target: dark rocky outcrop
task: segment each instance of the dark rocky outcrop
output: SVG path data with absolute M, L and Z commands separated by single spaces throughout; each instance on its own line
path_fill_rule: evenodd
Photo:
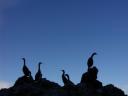
M 83 73 L 82 78 L 81 76 L 81 81 L 80 83 L 76 85 L 70 81 L 70 79 L 68 75 L 64 74 L 62 74 L 62 77 L 67 76 L 68 78 L 64 77 L 66 78 L 66 84 L 63 86 L 61 86 L 58 84 L 50 81 L 45 78 L 42 78 L 37 80 L 33 80 L 33 77 L 30 75 L 28 76 L 24 74 L 24 76 L 18 78 L 13 86 L 7 89 L 1 89 L 0 92 L 0 96 L 128 96 L 128 95 L 124 95 L 126 94 L 120 89 L 111 84 L 104 86 L 103 86 L 101 81 L 97 80 L 98 71 L 97 67 L 93 66 L 93 63 L 92 63 L 90 68 L 89 66 L 87 72 Z M 63 78 L 62 80 L 64 81 Z
M 102 83 L 100 81 L 96 80 L 88 81 L 88 79 L 86 80 L 85 78 L 85 82 L 82 82 L 76 85 L 73 86 L 75 87 L 68 87 L 70 88 L 63 86 L 63 87 L 56 83 L 50 81 L 44 78 L 43 78 L 39 81 L 38 82 L 27 77 L 23 76 L 19 78 L 18 78 L 13 86 L 7 89 L 1 89 L 0 92 L 0 96 L 127 96 L 122 90 L 118 88 L 111 84 L 110 85 L 102 86 Z M 87 78 L 90 73 L 86 72 L 88 73 L 84 73 L 83 76 L 85 76 Z M 90 78 L 89 80 L 92 78 L 90 76 Z

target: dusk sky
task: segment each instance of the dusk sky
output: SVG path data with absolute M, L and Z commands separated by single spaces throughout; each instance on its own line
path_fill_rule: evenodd
M 89 56 L 94 52 L 99 53 L 94 58 L 94 64 L 99 70 L 98 76 L 98 80 L 102 81 L 104 86 L 111 83 L 118 87 L 123 89 L 124 91 L 128 93 L 128 75 L 127 77 L 128 69 L 128 0 L 0 0 L 0 88 L 4 86 L 9 86 L 13 85 L 15 81 L 18 77 L 23 76 L 22 70 L 23 62 L 20 58 L 25 57 L 27 61 L 27 65 L 32 72 L 33 78 L 37 70 L 37 66 L 38 62 L 42 61 L 43 63 L 41 67 L 43 76 L 43 78 L 47 78 L 49 80 L 54 81 L 62 85 L 63 85 L 61 78 L 62 72 L 59 70 L 64 69 L 69 74 L 72 81 L 76 84 L 80 82 L 81 77 L 82 73 L 86 71 L 87 67 L 86 63 Z

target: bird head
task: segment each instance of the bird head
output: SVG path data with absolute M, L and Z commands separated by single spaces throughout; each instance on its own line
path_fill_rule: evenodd
M 21 59 L 25 61 L 25 58 L 23 58 Z
M 65 70 L 60 70 L 64 73 L 65 73 Z
M 95 53 L 94 51 L 93 55 L 97 55 L 96 51 Z
M 37 63 L 40 65 L 43 63 L 41 62 Z
M 94 53 L 92 53 L 91 57 L 95 56 L 93 55 L 97 55 L 97 54 L 95 51 Z

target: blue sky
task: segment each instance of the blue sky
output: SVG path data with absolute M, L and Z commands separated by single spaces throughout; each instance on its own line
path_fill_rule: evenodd
M 95 66 L 97 66 L 99 70 L 98 79 L 103 82 L 104 85 L 109 83 L 113 83 L 126 91 L 128 90 L 128 78 L 126 75 L 128 66 L 127 62 L 128 47 L 127 43 L 128 39 L 128 6 L 128 0 L 0 0 L 0 45 L 1 43 L 0 52 L 0 81 L 5 82 L 12 84 L 18 77 L 23 75 L 21 70 L 23 61 L 20 59 L 24 56 L 27 60 L 27 65 L 32 72 L 33 77 L 35 75 L 37 68 L 37 63 L 42 60 L 43 64 L 41 68 L 42 68 L 43 76 L 49 80 L 54 81 L 62 85 L 61 74 L 60 70 L 64 68 L 68 74 L 69 72 L 72 82 L 79 83 L 82 73 L 86 71 L 87 67 L 86 62 L 89 56 L 95 51 L 99 54 L 94 58 L 95 62 Z

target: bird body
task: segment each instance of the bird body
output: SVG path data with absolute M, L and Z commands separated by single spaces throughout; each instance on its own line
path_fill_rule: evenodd
M 87 62 L 88 68 L 92 67 L 93 65 L 93 56 L 97 54 L 95 51 L 89 58 Z
M 41 72 L 40 65 L 43 63 L 39 62 L 38 65 L 38 70 L 35 76 L 35 80 L 37 81 L 41 79 L 42 77 L 42 73 Z
M 66 76 L 68 81 L 67 81 L 69 86 L 74 85 L 75 85 L 70 79 L 69 75 L 67 74 L 64 75 Z
M 31 76 L 31 72 L 30 71 L 26 65 L 25 58 L 22 58 L 24 62 L 23 68 L 22 69 L 25 76 Z

